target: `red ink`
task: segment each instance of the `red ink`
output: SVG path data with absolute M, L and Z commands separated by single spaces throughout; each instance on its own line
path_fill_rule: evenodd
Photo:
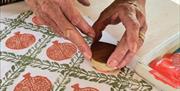
M 6 44 L 6 45 L 8 48 L 18 50 L 26 48 L 30 46 L 34 43 L 36 39 L 35 39 L 34 35 L 30 34 L 25 34 L 27 33 L 21 34 L 19 33 L 21 32 L 16 32 L 15 35 L 7 39 Z
M 71 86 L 74 90 L 72 91 L 100 91 L 98 89 L 90 87 L 80 88 L 78 83 L 76 84 L 75 84 Z
M 17 84 L 14 90 L 15 91 L 51 91 L 52 87 L 52 85 L 50 81 L 50 79 L 49 81 L 46 77 L 40 76 L 31 77 L 30 74 L 31 73 L 28 73 L 24 75 L 24 79 L 19 83 Z
M 176 88 L 179 88 L 180 86 L 180 53 L 177 53 L 173 54 L 168 54 L 164 55 L 161 59 L 156 59 L 152 61 L 149 65 L 149 66 L 154 69 L 149 72 L 152 73 L 156 78 L 156 79 L 160 80 L 165 83 L 170 85 Z
M 58 43 L 58 41 L 54 41 L 52 46 L 51 46 L 48 48 L 46 53 L 47 55 L 50 59 L 58 61 L 66 59 L 71 58 L 73 55 L 77 50 L 76 46 L 74 44 L 70 43 Z

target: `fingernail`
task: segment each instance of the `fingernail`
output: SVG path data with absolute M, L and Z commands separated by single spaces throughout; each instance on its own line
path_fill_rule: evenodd
M 124 67 L 125 65 L 124 66 L 125 62 L 124 60 L 117 68 L 120 69 Z
M 84 48 L 83 50 L 83 54 L 86 59 L 89 60 L 91 59 L 92 55 L 92 54 L 89 48 Z
M 92 56 L 92 54 L 90 48 L 87 46 L 82 46 L 82 45 L 78 47 L 81 52 L 87 60 L 90 60 Z
M 83 54 L 87 60 L 90 60 L 91 58 L 92 57 L 90 53 L 86 52 L 83 53 Z
M 111 60 L 109 64 L 107 65 L 114 68 L 115 67 L 118 65 L 118 61 L 116 60 Z

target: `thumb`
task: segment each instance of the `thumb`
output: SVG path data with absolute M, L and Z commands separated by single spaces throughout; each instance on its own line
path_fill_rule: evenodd
M 90 6 L 90 4 L 89 0 L 79 0 L 77 1 L 85 6 Z

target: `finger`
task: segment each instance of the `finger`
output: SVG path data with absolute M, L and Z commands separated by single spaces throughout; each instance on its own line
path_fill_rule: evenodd
M 138 20 L 140 25 L 142 26 L 145 22 L 145 18 L 144 14 L 140 11 L 139 10 L 138 8 L 136 11 L 136 16 Z
M 93 24 L 93 28 L 95 31 L 96 35 L 94 39 L 94 41 L 98 41 L 101 37 L 102 36 L 102 32 L 106 27 L 108 24 L 116 24 L 121 21 L 118 19 L 117 20 L 118 14 L 119 13 L 115 13 L 120 9 L 118 9 L 116 4 L 118 3 L 113 3 L 102 12 L 101 13 L 99 17 L 95 23 Z
M 120 20 L 118 16 L 118 13 L 113 14 L 115 15 L 110 16 L 108 15 L 107 17 L 105 11 L 103 11 L 97 21 L 94 23 L 93 27 L 95 31 L 96 35 L 94 39 L 94 42 L 99 41 L 102 36 L 102 32 L 108 24 L 116 24 L 120 22 Z
M 116 14 L 114 14 L 111 18 L 111 24 L 116 24 L 120 23 L 120 20 L 118 16 L 119 16 L 117 12 Z
M 38 12 L 40 8 L 38 3 L 37 0 L 25 0 L 28 5 L 29 6 L 30 6 L 33 11 L 33 12 L 36 16 L 35 15 L 32 19 L 33 23 L 37 24 L 38 25 L 43 25 L 44 23 L 44 21 L 38 16 L 37 16 L 39 12 Z
M 118 65 L 124 57 L 128 50 L 127 44 L 126 41 L 125 37 L 126 39 L 126 34 L 124 34 L 121 40 L 118 44 L 115 50 L 111 55 L 108 60 L 107 65 L 111 67 L 117 67 Z
M 48 15 L 47 16 L 53 20 L 58 27 L 58 30 L 56 27 L 55 29 L 61 33 L 61 31 L 63 36 L 71 41 L 76 44 L 79 49 L 84 55 L 87 59 L 90 59 L 92 55 L 92 54 L 89 47 L 88 46 L 81 35 L 80 34 L 74 27 L 65 17 L 58 7 L 52 3 L 44 3 L 44 4 L 41 8 L 44 13 Z M 54 13 L 54 12 L 58 12 L 59 13 Z
M 59 7 L 60 6 L 56 6 L 58 5 L 54 3 L 53 2 L 44 0 L 45 1 L 41 0 L 39 2 L 39 3 L 41 7 L 41 9 L 37 12 L 41 12 L 38 14 L 41 14 L 41 17 L 48 17 L 48 21 L 50 18 L 52 21 L 53 22 L 49 23 L 50 25 L 53 24 L 53 25 L 58 27 L 55 27 L 59 29 L 55 29 L 58 34 L 66 38 L 69 37 L 65 34 L 63 34 L 63 31 L 66 31 L 66 27 L 73 28 L 74 28 L 65 17 L 61 11 Z
M 143 33 L 144 34 L 144 38 L 145 38 L 145 34 L 147 30 L 147 24 L 146 21 L 140 29 L 140 33 Z M 145 39 L 143 39 L 139 37 L 138 46 L 138 50 L 143 44 Z
M 128 46 L 130 50 L 130 51 L 135 52 L 136 52 L 137 48 L 137 44 L 139 36 L 139 31 L 140 25 L 136 17 L 135 11 L 130 11 L 132 12 L 128 11 L 123 11 L 125 12 L 121 12 L 119 15 L 119 17 L 121 21 L 125 27 L 127 32 L 127 38 Z
M 84 19 L 81 15 L 79 11 L 73 6 L 75 6 L 74 3 L 70 0 L 65 0 L 61 3 L 63 4 L 60 6 L 64 14 L 74 26 L 76 26 L 80 31 L 89 36 L 93 38 L 95 37 L 95 33 L 93 29 Z
M 36 23 L 40 23 L 41 25 L 41 23 L 53 28 L 51 31 L 55 33 L 55 34 L 63 37 L 63 33 L 60 31 L 58 31 L 58 27 L 56 23 L 45 13 L 43 11 L 41 8 L 41 7 L 34 12 L 37 16 L 33 18 L 35 18 L 33 21 Z
M 129 63 L 130 63 L 130 62 L 134 56 L 136 54 L 134 52 L 128 51 L 126 55 L 122 61 L 118 64 L 117 68 L 121 68 L 120 69 L 124 67 Z
M 74 43 L 76 44 L 79 49 L 88 60 L 90 60 L 92 56 L 92 54 L 90 48 L 85 41 L 78 31 L 74 29 L 73 30 L 69 29 L 71 30 L 66 30 L 67 35 L 69 35 L 69 38 L 68 39 Z
M 38 12 L 38 18 L 42 19 L 40 20 L 43 21 L 44 24 L 52 28 L 51 31 L 57 35 L 60 36 L 65 37 L 61 31 L 59 30 L 58 25 L 45 13 L 41 11 L 43 10 L 38 10 L 39 14 Z
M 37 0 L 25 0 L 26 4 L 31 7 L 32 12 L 33 11 L 37 11 L 35 10 L 39 9 Z
M 125 66 L 132 61 L 132 58 L 136 55 L 134 54 L 138 52 L 133 53 L 135 52 L 128 51 L 125 57 L 122 61 L 122 62 L 119 63 L 118 68 L 121 68 Z M 145 22 L 141 28 L 140 27 L 140 32 L 141 32 L 145 33 L 147 30 L 147 25 Z M 138 49 L 141 47 L 144 41 L 144 39 L 143 41 L 140 37 L 139 39 L 138 44 Z
M 47 18 L 48 17 L 43 16 L 43 19 L 46 20 L 46 25 L 48 25 L 54 29 L 52 31 L 56 34 L 61 36 L 64 37 L 68 38 L 69 40 L 75 44 L 76 44 L 76 45 L 78 48 L 88 60 L 91 58 L 92 54 L 89 47 L 87 45 L 83 38 L 83 36 L 82 38 L 78 31 L 76 31 L 74 27 L 74 30 L 73 28 L 69 28 L 68 31 L 67 29 L 65 34 L 61 32 L 60 32 L 58 27 L 52 20 Z M 68 34 L 69 37 L 67 37 Z
M 38 24 L 36 25 L 41 25 L 45 24 L 44 20 L 40 18 L 42 17 L 39 16 L 34 16 L 32 19 L 33 23 Z
M 78 2 L 80 2 L 82 4 L 86 6 L 90 6 L 90 4 L 89 0 L 78 0 Z
M 105 28 L 107 25 L 111 23 L 111 21 L 110 17 L 105 18 L 102 14 L 101 14 L 97 21 L 93 24 L 93 28 L 95 31 L 96 37 L 95 35 L 94 42 L 100 40 L 100 39 L 102 36 L 102 32 Z

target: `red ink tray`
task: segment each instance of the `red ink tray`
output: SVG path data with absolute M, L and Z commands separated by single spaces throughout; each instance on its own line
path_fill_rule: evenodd
M 174 53 L 170 54 L 167 54 L 165 55 L 161 58 L 157 58 L 152 61 L 149 65 L 152 69 L 150 72 L 151 73 L 155 76 L 155 78 L 175 88 L 179 88 L 180 86 L 180 53 Z
M 133 67 L 133 68 L 136 72 L 138 74 L 149 82 L 154 86 L 161 91 L 180 91 L 180 70 L 178 65 L 179 63 L 179 59 L 176 59 L 176 61 L 171 61 L 175 59 L 171 58 L 176 55 L 180 55 L 176 53 L 174 56 L 174 53 L 175 51 L 180 48 L 179 42 L 176 42 L 180 40 L 179 39 L 180 33 L 177 33 L 162 42 L 152 49 L 146 54 L 144 54 L 144 56 L 137 58 L 139 59 L 134 59 L 138 61 L 137 62 Z

